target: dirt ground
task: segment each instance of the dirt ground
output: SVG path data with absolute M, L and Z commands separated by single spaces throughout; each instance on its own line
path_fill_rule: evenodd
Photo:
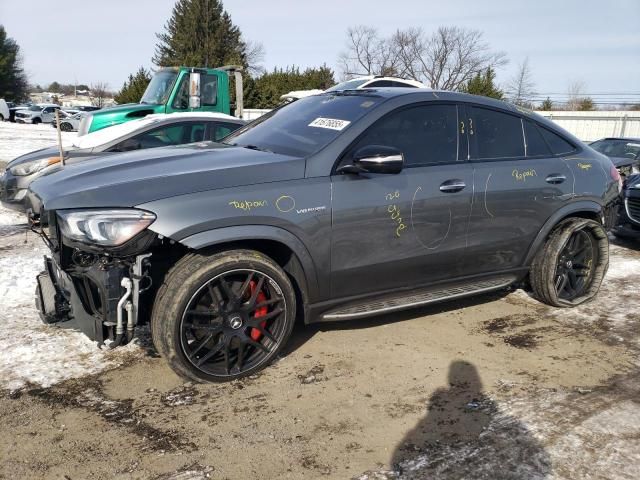
M 612 245 L 612 266 L 598 300 L 577 309 L 559 310 L 542 306 L 520 289 L 362 321 L 296 329 L 288 350 L 272 367 L 249 379 L 218 385 L 184 384 L 157 355 L 143 331 L 137 351 L 124 356 L 119 367 L 44 387 L 34 384 L 0 392 L 0 478 L 7 479 L 289 479 L 312 478 L 361 479 L 431 478 L 536 479 L 636 479 L 640 462 L 640 391 L 637 281 L 640 277 L 640 252 L 635 244 Z M 39 240 L 17 227 L 0 233 L 0 254 L 31 251 Z

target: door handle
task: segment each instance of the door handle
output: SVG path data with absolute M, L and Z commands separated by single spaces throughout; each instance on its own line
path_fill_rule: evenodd
M 462 190 L 467 186 L 462 180 L 455 179 L 451 179 L 442 183 L 439 188 L 441 192 L 446 193 L 453 193 L 458 192 Z
M 566 176 L 561 174 L 550 174 L 550 175 L 546 177 L 545 181 L 551 184 L 558 184 L 562 183 L 566 180 Z

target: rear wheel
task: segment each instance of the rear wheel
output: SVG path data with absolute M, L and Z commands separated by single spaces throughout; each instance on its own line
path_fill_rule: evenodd
M 592 220 L 579 218 L 573 218 L 562 222 L 553 232 L 534 260 L 531 268 L 530 279 L 534 294 L 543 302 L 556 307 L 569 307 L 576 306 L 593 298 L 597 293 L 608 268 L 609 258 L 609 245 L 606 231 L 602 225 Z
M 210 255 L 193 254 L 184 258 L 171 270 L 159 291 L 153 308 L 151 329 L 154 345 L 178 374 L 191 380 L 204 381 L 228 381 L 255 373 L 269 364 L 283 347 L 291 334 L 295 318 L 295 293 L 287 276 L 272 260 L 258 252 L 246 250 L 236 250 Z

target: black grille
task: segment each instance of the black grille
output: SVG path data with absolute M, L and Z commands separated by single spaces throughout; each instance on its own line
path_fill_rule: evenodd
M 626 201 L 627 212 L 630 218 L 636 222 L 640 223 L 640 198 L 627 198 Z

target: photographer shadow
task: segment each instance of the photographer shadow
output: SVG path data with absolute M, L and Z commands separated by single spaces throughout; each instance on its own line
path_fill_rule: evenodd
M 430 397 L 427 416 L 407 433 L 394 452 L 391 462 L 400 479 L 443 479 L 539 480 L 551 478 L 551 462 L 549 454 L 523 423 L 516 418 L 501 412 L 496 402 L 484 394 L 479 374 L 474 365 L 464 361 L 454 361 L 449 367 L 449 388 L 439 389 Z

